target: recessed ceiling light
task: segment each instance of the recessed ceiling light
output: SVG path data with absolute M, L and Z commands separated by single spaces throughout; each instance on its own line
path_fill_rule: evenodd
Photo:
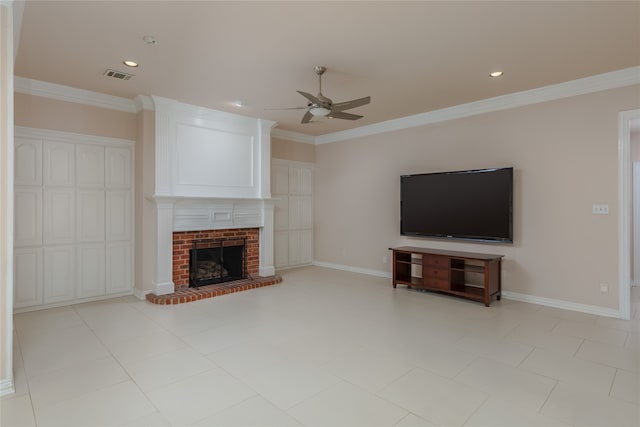
M 236 100 L 231 102 L 232 105 L 238 108 L 240 108 L 244 106 L 243 102 L 239 100 Z
M 493 71 L 495 72 L 491 72 L 490 75 L 492 77 L 500 77 L 504 74 L 503 73 L 502 71 Z
M 124 60 L 123 63 L 125 65 L 129 67 L 130 67 L 134 68 L 139 66 L 140 65 L 136 62 L 132 60 Z

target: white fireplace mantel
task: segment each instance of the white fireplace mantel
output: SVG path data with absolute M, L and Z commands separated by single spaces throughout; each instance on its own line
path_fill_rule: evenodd
M 209 230 L 214 229 L 256 227 L 260 229 L 260 276 L 269 276 L 275 274 L 273 263 L 273 205 L 270 192 L 271 130 L 275 122 L 241 116 L 190 105 L 154 96 L 156 120 L 155 194 L 151 197 L 156 203 L 156 247 L 154 287 L 153 292 L 157 295 L 172 293 L 175 289 L 172 279 L 172 236 L 174 231 Z

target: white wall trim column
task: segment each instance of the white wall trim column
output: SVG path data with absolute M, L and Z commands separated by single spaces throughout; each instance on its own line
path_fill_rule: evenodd
M 13 250 L 14 168 L 13 129 L 14 124 L 13 109 L 13 66 L 14 62 L 13 1 L 0 1 L 0 243 L 0 305 L 0 341 L 0 361 L 0 395 L 14 393 L 13 360 Z
M 156 231 L 156 259 L 155 274 L 153 288 L 153 293 L 157 295 L 163 295 L 172 293 L 176 290 L 172 275 L 173 272 L 172 267 L 173 259 L 172 255 L 173 245 L 173 201 L 156 198 Z
M 263 220 L 264 226 L 260 228 L 259 249 L 260 258 L 259 265 L 259 275 L 265 277 L 275 275 L 274 258 L 274 229 L 272 225 L 274 224 L 274 205 L 272 201 L 265 200 L 263 203 Z
M 630 319 L 631 265 L 631 195 L 631 156 L 630 152 L 631 138 L 630 121 L 640 118 L 640 109 L 619 113 L 618 168 L 618 195 L 619 205 L 618 226 L 619 232 L 618 241 L 619 267 L 618 280 L 619 302 L 619 317 L 626 320 Z

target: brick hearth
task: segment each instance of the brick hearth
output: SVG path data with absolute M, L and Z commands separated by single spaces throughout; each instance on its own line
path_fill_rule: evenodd
M 282 282 L 281 277 L 276 275 L 265 277 L 259 276 L 259 228 L 239 228 L 234 229 L 208 230 L 173 232 L 173 250 L 172 275 L 175 288 L 175 292 L 163 295 L 147 294 L 146 299 L 152 303 L 165 305 L 184 303 L 217 296 L 273 285 Z M 246 238 L 247 264 L 247 272 L 250 277 L 245 279 L 222 283 L 202 286 L 195 288 L 189 288 L 189 250 L 192 249 L 193 240 L 204 239 L 235 238 Z
M 154 294 L 147 294 L 147 300 L 156 304 L 167 305 L 185 303 L 218 296 L 272 285 L 281 283 L 282 279 L 279 275 L 265 277 L 257 277 L 253 279 L 246 279 L 223 283 L 203 286 L 196 288 L 190 288 L 185 286 L 178 288 L 175 293 L 158 296 Z

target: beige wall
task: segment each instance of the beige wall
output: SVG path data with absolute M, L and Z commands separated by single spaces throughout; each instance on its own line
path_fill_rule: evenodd
M 272 143 L 272 158 L 282 159 L 310 163 L 315 163 L 315 146 L 311 144 L 302 143 L 285 140 L 272 137 L 271 141 Z
M 137 114 L 84 105 L 77 103 L 61 101 L 42 97 L 16 93 L 14 104 L 15 125 L 52 130 L 133 140 L 137 139 Z
M 317 146 L 315 176 L 315 260 L 380 271 L 390 271 L 390 263 L 383 263 L 383 256 L 389 257 L 388 247 L 403 244 L 504 254 L 503 285 L 505 290 L 525 294 L 615 309 L 618 308 L 617 238 L 618 228 L 617 172 L 618 112 L 639 108 L 640 86 L 634 86 L 409 129 Z M 405 174 L 507 166 L 515 167 L 514 198 L 514 241 L 513 245 L 464 243 L 439 240 L 402 238 L 399 233 L 399 176 Z M 610 215 L 591 215 L 591 205 L 609 204 Z M 608 283 L 611 289 L 608 294 L 600 294 L 599 283 Z

